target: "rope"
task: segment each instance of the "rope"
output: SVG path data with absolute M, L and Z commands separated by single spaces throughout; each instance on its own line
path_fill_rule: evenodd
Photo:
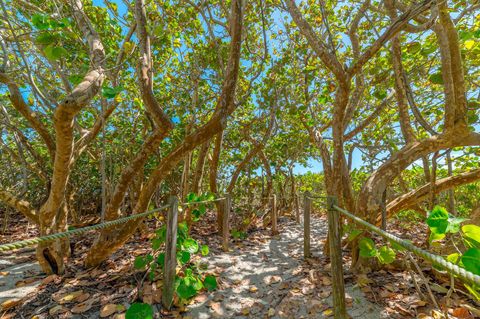
M 102 229 L 128 222 L 128 221 L 144 217 L 156 212 L 161 211 L 169 207 L 169 205 L 166 205 L 159 208 L 142 213 L 129 216 L 110 221 L 105 222 L 81 228 L 70 230 L 63 232 L 48 235 L 34 238 L 26 240 L 19 241 L 7 244 L 0 245 L 0 252 L 8 251 L 22 248 L 35 245 L 36 244 L 54 241 L 58 239 L 70 237 L 76 235 L 90 231 Z M 213 200 L 210 200 L 198 202 L 186 203 L 180 204 L 185 206 L 190 205 L 206 203 L 219 201 L 225 199 L 225 197 L 217 198 Z
M 464 281 L 473 284 L 480 286 L 480 276 L 466 270 L 454 264 L 447 261 L 440 256 L 432 254 L 416 246 L 409 242 L 395 236 L 365 221 L 336 205 L 332 205 L 333 208 L 351 219 L 355 222 L 365 227 L 371 231 L 387 239 L 392 241 L 406 249 L 421 257 L 435 265 L 445 268 L 448 272 L 457 276 Z
M 40 237 L 36 237 L 31 239 L 0 245 L 0 252 L 8 251 L 26 247 L 35 245 L 36 244 L 54 241 L 58 239 L 70 237 L 76 235 L 90 231 L 95 230 L 107 228 L 111 226 L 118 225 L 129 221 L 147 216 L 151 214 L 165 209 L 171 205 L 165 205 L 165 206 L 139 214 L 132 215 L 114 220 L 85 227 L 48 235 Z

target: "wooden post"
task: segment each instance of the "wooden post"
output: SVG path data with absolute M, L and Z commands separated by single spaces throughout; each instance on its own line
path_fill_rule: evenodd
M 276 235 L 278 234 L 277 223 L 277 215 L 278 217 L 277 210 L 277 198 L 275 194 L 274 193 L 272 197 L 271 208 L 271 217 L 272 231 L 272 235 Z
M 296 211 L 296 223 L 299 224 L 300 222 L 300 201 L 299 196 L 300 195 L 296 194 L 294 196 Z
M 328 230 L 331 268 L 333 295 L 333 299 L 334 319 L 346 319 L 347 315 L 345 303 L 345 293 L 343 273 L 341 237 L 339 214 L 332 206 L 337 205 L 337 198 L 333 196 L 327 196 L 328 219 L 329 231 Z
M 231 209 L 231 195 L 229 194 L 225 194 L 225 198 L 223 201 L 223 209 L 222 230 L 222 247 L 223 251 L 227 252 L 228 250 L 230 233 L 229 226 L 229 216 Z
M 304 258 L 308 258 L 311 257 L 310 244 L 310 217 L 312 204 L 311 195 L 308 191 L 304 193 Z
M 166 309 L 170 309 L 172 305 L 175 286 L 176 264 L 176 254 L 178 215 L 178 200 L 176 196 L 171 196 L 169 199 L 169 207 L 167 215 L 166 243 L 165 246 L 165 258 L 164 277 L 162 299 L 162 304 Z

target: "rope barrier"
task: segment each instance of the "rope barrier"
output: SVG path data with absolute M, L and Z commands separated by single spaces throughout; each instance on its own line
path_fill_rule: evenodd
M 445 269 L 449 272 L 457 276 L 464 281 L 473 284 L 480 286 L 480 276 L 466 270 L 454 264 L 447 261 L 440 256 L 432 254 L 418 247 L 407 241 L 397 237 L 367 222 L 352 214 L 346 210 L 341 208 L 336 205 L 332 205 L 333 208 L 351 219 L 355 222 L 365 227 L 371 231 L 387 239 L 392 241 L 417 255 L 429 261 L 433 264 L 441 267 Z
M 153 213 L 161 211 L 169 207 L 169 205 L 165 205 L 161 207 L 139 214 L 123 217 L 118 219 L 97 224 L 81 228 L 69 230 L 67 231 L 34 238 L 15 242 L 7 244 L 0 245 L 0 252 L 8 251 L 22 248 L 32 246 L 36 244 L 54 241 L 58 239 L 70 237 L 76 235 L 90 231 L 95 230 L 103 229 L 112 226 L 117 225 L 136 219 L 140 218 L 145 217 Z M 184 203 L 180 205 L 185 206 L 219 201 L 225 199 L 225 197 L 215 199 L 197 202 Z
M 64 232 L 57 233 L 25 240 L 15 242 L 7 244 L 0 245 L 0 252 L 8 251 L 26 247 L 35 245 L 36 244 L 54 241 L 58 239 L 70 237 L 76 235 L 90 231 L 95 230 L 107 228 L 111 226 L 117 225 L 136 219 L 147 216 L 151 214 L 165 209 L 169 207 L 169 205 L 166 205 L 159 208 L 142 213 L 124 217 L 115 220 L 97 224 L 81 228 L 69 230 Z

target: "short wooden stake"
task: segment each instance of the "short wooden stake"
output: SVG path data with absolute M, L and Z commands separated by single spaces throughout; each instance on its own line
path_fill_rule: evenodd
M 228 250 L 230 233 L 229 224 L 229 216 L 231 209 L 231 202 L 232 204 L 231 195 L 229 194 L 225 194 L 225 198 L 223 201 L 223 209 L 222 230 L 222 247 L 223 251 L 227 252 Z
M 345 301 L 345 293 L 343 271 L 341 237 L 339 214 L 332 206 L 337 205 L 337 198 L 333 196 L 327 197 L 328 219 L 329 232 L 328 230 L 331 268 L 333 295 L 333 299 L 334 319 L 346 319 L 347 315 Z
M 166 309 L 170 309 L 172 305 L 175 286 L 176 266 L 176 260 L 177 262 L 176 253 L 177 236 L 178 212 L 178 200 L 176 196 L 171 196 L 169 199 L 169 207 L 167 215 L 166 243 L 165 246 L 165 260 L 163 289 L 162 300 L 162 304 Z
M 275 194 L 272 196 L 271 209 L 271 215 L 272 231 L 272 235 L 276 235 L 278 234 L 277 221 L 278 214 L 277 209 L 277 198 Z
M 304 193 L 304 258 L 308 258 L 311 257 L 310 242 L 310 217 L 312 205 L 311 195 L 308 191 Z

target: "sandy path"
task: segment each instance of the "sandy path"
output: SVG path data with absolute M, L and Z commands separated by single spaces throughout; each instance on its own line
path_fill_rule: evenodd
M 222 288 L 207 296 L 197 298 L 197 303 L 189 306 L 187 315 L 198 319 L 216 318 L 325 318 L 331 305 L 331 297 L 324 297 L 327 293 L 317 288 L 312 288 L 305 284 L 304 273 L 302 269 L 306 264 L 303 260 L 303 226 L 289 221 L 281 224 L 281 234 L 262 243 L 246 241 L 241 247 L 236 246 L 228 253 L 219 253 L 208 256 L 205 260 L 209 265 L 209 269 L 224 269 L 220 276 Z M 352 318 L 387 318 L 381 308 L 366 300 L 359 289 L 348 285 L 347 292 L 353 302 L 348 311 Z M 319 240 L 326 238 L 327 224 L 325 219 L 312 219 L 312 252 L 314 257 L 322 257 Z M 324 287 L 330 291 L 332 287 Z
M 41 270 L 37 262 L 31 258 L 34 253 L 32 249 L 13 251 L 11 254 L 7 254 L 0 256 L 0 304 L 7 300 L 14 299 L 21 299 L 34 292 L 44 276 L 41 275 Z

